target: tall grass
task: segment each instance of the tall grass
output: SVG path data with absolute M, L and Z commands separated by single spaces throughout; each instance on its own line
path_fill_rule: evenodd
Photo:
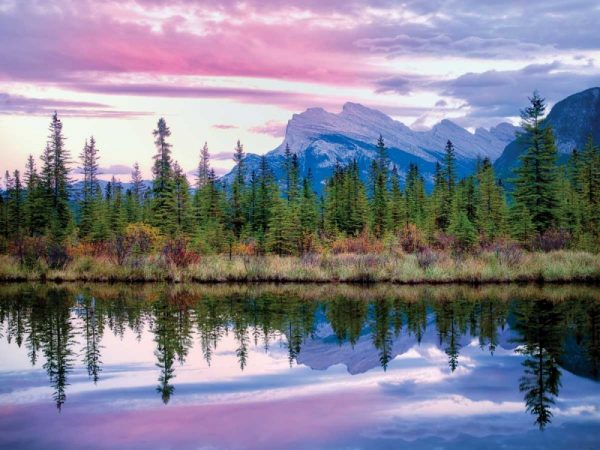
M 440 251 L 434 256 L 397 253 L 381 254 L 313 254 L 301 257 L 257 256 L 234 256 L 230 258 L 225 255 L 207 256 L 184 267 L 171 263 L 158 256 L 147 256 L 133 265 L 119 265 L 113 260 L 99 256 L 75 256 L 63 269 L 51 269 L 41 262 L 30 268 L 20 266 L 16 259 L 5 255 L 0 256 L 0 281 L 42 280 L 55 281 L 114 281 L 223 282 L 373 282 L 414 283 L 448 283 L 452 282 L 483 283 L 521 281 L 567 282 L 572 281 L 600 281 L 600 255 L 583 252 L 562 250 L 545 253 L 539 252 L 525 253 L 517 258 L 505 258 L 492 250 L 474 255 L 455 256 Z

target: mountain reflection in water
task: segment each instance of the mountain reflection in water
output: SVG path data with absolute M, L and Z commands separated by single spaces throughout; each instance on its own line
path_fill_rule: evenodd
M 593 449 L 598 436 L 600 396 L 600 291 L 597 287 L 573 286 L 404 287 L 398 286 L 228 285 L 214 286 L 13 284 L 0 288 L 0 448 L 347 448 L 425 448 L 458 444 L 462 448 L 494 448 L 499 444 L 515 448 L 561 448 L 564 444 Z M 48 410 L 51 403 L 61 414 Z

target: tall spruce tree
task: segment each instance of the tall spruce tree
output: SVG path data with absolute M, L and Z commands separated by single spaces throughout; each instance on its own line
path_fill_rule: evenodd
M 238 139 L 234 152 L 233 158 L 236 165 L 235 173 L 235 177 L 231 186 L 231 198 L 230 203 L 231 225 L 234 236 L 239 237 L 246 221 L 246 217 L 244 205 L 245 187 L 245 154 L 243 146 Z
M 45 209 L 45 192 L 36 168 L 35 161 L 32 155 L 29 155 L 26 166 L 25 181 L 26 192 L 25 209 L 25 222 L 28 234 L 31 236 L 38 236 L 43 235 L 47 227 Z
M 79 229 L 80 235 L 84 238 L 88 238 L 91 234 L 95 222 L 98 218 L 98 195 L 100 188 L 98 182 L 98 175 L 99 167 L 98 160 L 99 158 L 95 140 L 92 135 L 88 143 L 87 139 L 82 152 L 80 155 L 81 163 L 81 170 L 83 174 L 83 182 L 80 201 L 80 214 Z
M 72 222 L 71 212 L 69 206 L 69 190 L 70 186 L 69 171 L 70 155 L 65 146 L 65 140 L 62 129 L 63 125 L 56 112 L 54 112 L 49 129 L 48 143 L 47 150 L 44 155 L 44 175 L 46 179 L 46 184 L 49 190 L 49 203 L 47 211 L 49 212 L 49 220 L 52 237 L 58 241 L 62 241 L 70 231 Z
M 157 128 L 153 132 L 157 152 L 154 157 L 153 176 L 152 223 L 164 233 L 172 236 L 176 230 L 176 208 L 174 192 L 174 180 L 173 165 L 171 155 L 171 144 L 166 140 L 170 137 L 171 132 L 164 118 L 160 118 L 157 124 Z
M 543 121 L 546 107 L 545 101 L 536 91 L 529 99 L 530 105 L 521 111 L 522 125 L 524 132 L 518 137 L 528 148 L 520 158 L 522 163 L 515 171 L 516 175 L 514 197 L 516 202 L 522 203 L 529 211 L 534 228 L 539 234 L 557 225 L 558 192 L 557 187 L 557 152 L 551 126 Z
M 382 237 L 386 231 L 386 226 L 389 222 L 388 213 L 388 163 L 387 150 L 382 136 L 380 134 L 376 147 L 376 158 L 373 162 L 372 169 L 372 181 L 373 185 L 372 190 L 371 208 L 372 212 L 372 221 L 373 231 L 377 237 Z

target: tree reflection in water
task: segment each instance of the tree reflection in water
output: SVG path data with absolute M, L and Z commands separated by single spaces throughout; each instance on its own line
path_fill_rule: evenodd
M 108 331 L 121 338 L 129 330 L 141 339 L 144 328 L 153 334 L 158 380 L 157 391 L 165 405 L 175 393 L 176 364 L 184 364 L 195 339 L 199 342 L 205 361 L 210 365 L 220 341 L 228 334 L 236 341 L 235 354 L 241 371 L 247 367 L 251 347 L 268 350 L 273 342 L 285 343 L 290 366 L 296 364 L 306 342 L 313 339 L 318 326 L 330 326 L 337 346 L 348 343 L 352 349 L 363 336 L 368 337 L 384 371 L 397 354 L 393 349 L 399 340 L 408 340 L 411 345 L 419 345 L 429 327 L 436 332 L 439 347 L 447 356 L 449 372 L 453 372 L 461 365 L 460 348 L 475 339 L 482 351 L 495 352 L 501 332 L 508 327 L 516 333 L 516 352 L 523 356 L 523 371 L 518 388 L 523 394 L 526 408 L 535 418 L 535 423 L 542 429 L 551 422 L 553 408 L 561 386 L 561 369 L 598 380 L 600 363 L 600 295 L 595 288 L 494 286 L 485 288 L 454 287 L 344 286 L 166 286 L 62 285 L 7 285 L 0 292 L 0 337 L 26 349 L 31 364 L 35 365 L 42 354 L 56 407 L 60 410 L 65 402 L 69 376 L 79 358 L 93 383 L 101 381 L 103 338 Z

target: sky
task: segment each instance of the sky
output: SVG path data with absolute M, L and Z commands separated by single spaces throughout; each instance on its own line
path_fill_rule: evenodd
M 279 0 L 52 0 L 0 0 L 0 170 L 23 168 L 27 154 L 39 155 L 45 144 L 51 113 L 58 110 L 75 167 L 86 138 L 94 136 L 100 149 L 102 173 L 128 181 L 132 164 L 137 160 L 148 177 L 154 150 L 152 132 L 159 117 L 164 117 L 172 130 L 173 156 L 191 174 L 197 164 L 199 151 L 206 140 L 213 157 L 213 165 L 221 175 L 233 165 L 231 154 L 238 138 L 250 153 L 265 153 L 281 143 L 287 121 L 294 115 L 316 105 L 336 113 L 347 100 L 379 109 L 415 129 L 425 129 L 446 117 L 465 127 L 491 126 L 506 120 L 515 122 L 530 93 L 537 88 L 550 104 L 576 92 L 600 85 L 600 35 L 595 31 L 600 20 L 600 4 L 593 0 L 563 0 L 486 2 L 477 0 L 305 0 L 298 2 Z

